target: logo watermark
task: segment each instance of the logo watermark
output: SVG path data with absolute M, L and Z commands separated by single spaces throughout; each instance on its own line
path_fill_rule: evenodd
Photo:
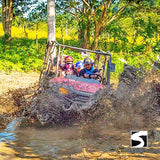
M 148 132 L 146 131 L 131 131 L 131 147 L 136 148 L 143 148 L 148 147 Z

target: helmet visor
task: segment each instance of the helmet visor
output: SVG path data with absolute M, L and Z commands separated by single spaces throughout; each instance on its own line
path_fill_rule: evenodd
M 73 64 L 73 61 L 67 61 L 64 63 L 69 64 Z

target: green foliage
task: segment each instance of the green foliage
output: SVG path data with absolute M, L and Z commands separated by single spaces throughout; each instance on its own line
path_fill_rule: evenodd
M 39 72 L 41 68 L 43 60 L 44 52 L 46 44 L 46 40 L 40 40 L 40 48 L 38 52 L 37 51 L 35 43 L 35 41 L 27 39 L 12 39 L 10 43 L 10 44 L 5 46 L 5 51 L 1 50 L 4 48 L 0 48 L 0 70 L 4 70 L 8 72 L 11 72 L 12 70 L 17 71 L 22 71 L 26 72 L 33 71 Z M 2 40 L 2 37 L 1 38 Z
M 46 21 L 47 19 L 47 2 L 39 2 L 36 8 L 32 9 L 33 10 L 29 13 L 28 18 L 28 20 L 33 22 L 34 20 L 34 22 L 37 21 Z
M 25 13 L 26 13 L 30 10 L 32 5 L 34 4 L 34 5 L 39 1 L 37 0 L 14 0 L 13 3 L 13 7 L 14 9 L 13 10 L 14 16 L 19 16 L 23 17 Z
M 152 0 L 142 1 L 138 4 L 135 4 L 125 8 L 124 12 L 119 14 L 119 17 L 107 25 L 104 23 L 103 29 L 100 31 L 100 35 L 98 41 L 98 48 L 105 52 L 110 51 L 112 55 L 113 61 L 116 65 L 116 71 L 112 75 L 112 77 L 117 78 L 120 72 L 122 72 L 124 63 L 119 60 L 124 57 L 128 64 L 138 66 L 140 62 L 147 70 L 151 67 L 149 63 L 150 59 L 155 60 L 160 51 L 160 36 L 159 38 L 160 29 L 159 20 L 160 22 L 159 9 L 159 0 L 154 1 Z M 46 14 L 46 3 L 41 3 L 29 14 L 29 21 L 21 16 L 14 17 L 12 32 L 13 39 L 7 46 L 5 43 L 5 37 L 0 37 L 0 70 L 5 70 L 9 72 L 13 70 L 29 72 L 31 70 L 39 72 L 41 67 L 46 46 L 47 33 Z M 86 6 L 85 15 L 78 12 L 76 14 L 79 19 L 71 14 L 70 13 L 74 7 L 77 7 L 77 12 L 79 9 L 83 13 L 83 1 L 74 1 L 74 3 L 65 3 L 69 0 L 63 1 L 60 0 L 56 2 L 61 8 L 57 8 L 56 19 L 56 38 L 59 43 L 64 43 L 67 45 L 79 47 L 84 43 L 84 34 L 89 36 L 89 47 L 94 40 L 95 24 L 93 17 L 90 16 Z M 116 3 L 116 1 L 112 1 L 112 7 L 107 11 L 108 17 L 107 22 L 113 15 L 119 9 L 127 2 L 125 0 L 120 3 Z M 103 9 L 103 1 L 87 1 L 93 4 L 93 9 L 96 9 L 96 18 L 98 22 Z M 70 55 L 74 57 L 74 63 L 85 58 L 76 51 L 65 49 L 63 54 Z M 39 24 L 37 37 L 45 37 L 46 39 L 38 39 L 39 45 L 38 50 L 35 42 L 36 32 L 35 22 Z M 24 39 L 22 33 L 25 27 L 30 39 Z M 4 34 L 0 31 L 1 36 Z M 13 38 L 15 37 L 19 37 L 19 39 Z M 90 58 L 94 58 L 92 54 Z M 84 32 L 88 29 L 88 32 Z M 97 7 L 101 5 L 102 7 Z

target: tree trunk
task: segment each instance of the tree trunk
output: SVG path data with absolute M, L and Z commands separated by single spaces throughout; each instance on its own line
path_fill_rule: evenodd
M 64 39 L 63 28 L 62 19 L 61 22 L 59 23 L 61 23 L 60 27 L 61 31 L 61 35 L 63 44 L 64 44 Z
M 87 29 L 84 34 L 84 46 L 83 47 L 87 49 L 89 49 L 89 38 L 87 34 Z
M 26 39 L 27 37 L 28 39 L 28 34 L 26 30 L 26 26 L 24 21 L 23 23 L 23 27 Z
M 90 42 L 89 44 L 90 40 L 90 21 L 88 20 L 87 24 L 87 28 L 84 33 L 84 48 L 89 49 L 90 45 L 89 47 Z
M 84 33 L 85 35 L 84 30 L 82 27 L 83 21 L 84 20 L 80 21 L 79 20 L 78 27 L 79 27 L 78 30 L 78 40 L 81 48 L 82 47 L 83 49 L 84 45 Z
M 80 45 L 80 47 L 88 49 L 87 48 L 89 49 L 90 45 L 89 46 L 90 42 L 90 23 L 89 19 L 87 23 L 82 20 L 83 21 L 79 22 L 78 38 Z M 85 26 L 86 24 L 86 28 L 82 27 L 84 25 Z
M 98 39 L 100 35 L 100 33 L 102 29 L 102 28 L 101 24 L 97 24 L 95 28 L 95 31 L 94 40 L 91 47 L 94 51 L 95 50 L 98 48 Z
M 56 40 L 55 35 L 55 0 L 47 0 L 47 11 L 48 25 L 48 40 L 49 42 L 54 41 Z M 52 57 L 53 55 L 53 60 L 56 56 L 56 48 L 53 52 Z
M 67 22 L 67 18 L 66 20 L 66 38 L 68 35 L 68 31 Z
M 37 52 L 39 50 L 38 41 L 38 23 L 37 21 L 36 28 L 36 40 Z
M 48 5 L 47 6 L 47 10 L 48 24 L 48 41 L 55 41 L 55 0 L 47 0 Z
M 54 41 L 56 40 L 55 35 L 55 0 L 47 0 L 47 10 L 48 26 L 48 42 L 53 42 Z M 56 57 L 56 46 L 52 53 L 50 53 L 50 51 L 51 43 L 48 44 L 50 45 L 47 45 L 47 56 L 49 56 L 49 54 L 51 54 L 51 58 L 50 60 L 52 61 L 50 67 L 50 71 L 55 72 L 56 70 L 56 66 L 54 66 L 53 61 L 55 61 Z
M 2 18 L 3 28 L 5 35 L 5 40 L 8 41 L 10 40 L 11 36 L 11 28 L 13 17 L 13 0 L 2 0 Z

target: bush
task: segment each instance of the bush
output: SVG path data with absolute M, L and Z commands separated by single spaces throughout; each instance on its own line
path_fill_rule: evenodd
M 5 70 L 6 72 L 17 71 L 26 71 L 24 72 L 34 71 L 39 72 L 41 69 L 45 49 L 46 45 L 46 40 L 41 40 L 39 44 L 39 49 L 37 52 L 37 48 L 34 40 L 26 39 L 19 39 L 13 38 L 10 43 L 9 45 L 4 45 L 5 50 L 3 53 L 3 46 L 1 47 L 0 48 L 0 63 L 0 70 Z

